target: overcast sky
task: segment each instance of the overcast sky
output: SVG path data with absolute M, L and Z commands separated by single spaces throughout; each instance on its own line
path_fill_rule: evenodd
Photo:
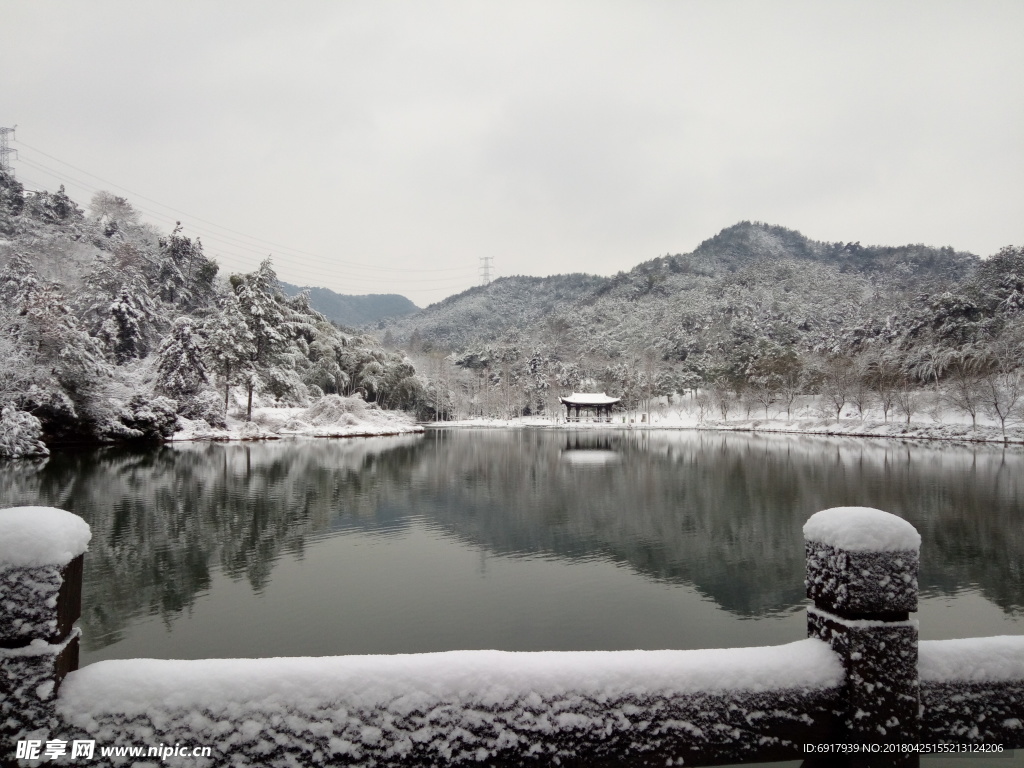
M 5 2 L 0 50 L 0 126 L 16 126 L 14 169 L 27 188 L 66 189 L 84 208 L 97 188 L 124 195 L 165 231 L 178 219 L 228 271 L 249 270 L 270 254 L 281 279 L 350 293 L 401 293 L 424 306 L 479 282 L 481 257 L 491 257 L 491 276 L 580 272 L 611 274 L 665 253 L 686 253 L 723 228 L 745 219 L 783 225 L 820 240 L 892 245 L 920 242 L 990 255 L 1006 244 L 1024 245 L 1024 2 L 863 1 L 555 2 L 146 2 Z

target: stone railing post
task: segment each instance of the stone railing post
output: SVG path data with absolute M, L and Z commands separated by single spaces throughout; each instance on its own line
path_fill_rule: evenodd
M 91 536 L 88 523 L 72 513 L 48 507 L 22 507 L 0 510 L 0 765 L 17 765 L 16 747 L 19 741 L 52 739 L 59 724 L 55 712 L 55 695 L 65 675 L 78 667 L 78 629 L 73 626 L 80 615 L 83 556 Z
M 859 507 L 841 507 L 815 513 L 804 526 L 807 593 L 815 605 L 808 609 L 808 635 L 826 640 L 841 657 L 846 671 L 845 741 L 866 744 L 917 743 L 920 733 L 917 624 L 908 614 L 917 610 L 920 535 L 909 522 L 881 510 Z M 916 765 L 916 758 L 897 755 L 874 754 L 869 765 Z

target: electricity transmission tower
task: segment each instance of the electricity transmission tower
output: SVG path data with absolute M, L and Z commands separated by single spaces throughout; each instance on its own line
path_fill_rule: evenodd
M 4 127 L 0 127 L 0 171 L 11 173 L 9 161 L 9 155 L 13 154 L 17 158 L 17 150 L 8 147 L 8 133 L 13 137 L 16 126 L 10 128 Z
M 481 271 L 481 285 L 487 285 L 491 282 L 490 273 L 490 263 L 494 257 L 488 257 L 480 257 L 481 265 L 480 269 Z

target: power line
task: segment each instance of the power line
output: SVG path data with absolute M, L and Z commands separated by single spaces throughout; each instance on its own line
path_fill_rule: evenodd
M 459 280 L 442 286 L 426 288 L 418 287 L 414 291 L 419 294 L 444 292 L 449 295 L 462 292 L 471 287 L 466 280 Z M 233 262 L 243 269 L 250 269 L 252 265 L 245 256 L 223 251 L 219 251 L 215 254 L 218 261 L 225 262 Z M 21 178 L 23 182 L 35 191 L 44 191 L 47 185 L 22 174 Z M 175 220 L 165 215 L 156 213 L 134 205 L 138 210 L 147 212 L 154 216 L 165 220 L 173 224 Z M 323 275 L 320 271 L 311 276 L 313 283 L 319 278 L 322 282 Z M 308 278 L 311 274 L 300 268 L 299 273 Z M 359 278 L 345 277 L 345 282 L 350 283 Z M 417 283 L 421 281 L 412 280 Z
M 406 273 L 404 283 L 422 284 L 444 282 L 445 286 L 415 290 L 431 292 L 466 288 L 470 272 L 463 267 L 438 269 L 411 269 L 379 267 L 325 259 L 296 249 L 286 249 L 279 255 L 299 259 L 299 263 L 289 262 L 290 271 L 299 273 L 305 278 L 314 282 L 323 282 L 324 272 L 311 265 L 302 265 L 311 258 L 327 265 L 342 273 L 336 276 L 347 283 L 364 283 L 359 287 L 365 289 L 367 284 L 375 287 L 388 276 L 381 275 L 350 273 L 351 269 Z M 207 244 L 212 242 L 218 250 L 217 256 L 227 261 L 233 261 L 244 268 L 251 268 L 252 256 L 262 258 L 267 255 L 266 250 L 253 243 L 198 226 L 190 224 L 190 228 L 199 232 L 206 240 Z M 39 162 L 22 157 L 18 160 L 37 170 L 65 181 L 69 181 L 86 191 L 101 191 L 100 187 L 57 170 Z M 173 226 L 181 222 L 173 217 L 143 206 L 133 205 L 136 209 Z M 445 277 L 408 276 L 409 272 L 429 273 L 450 272 L 460 272 L 461 275 L 449 275 Z M 106 183 L 110 183 L 98 176 L 76 168 L 81 172 Z M 30 181 L 42 190 L 45 185 Z M 113 185 L 132 194 L 134 193 L 118 185 Z M 178 210 L 156 203 L 173 211 Z M 255 241 L 258 238 L 242 235 Z M 218 227 L 227 231 L 234 231 L 227 228 Z M 303 254 L 306 258 L 294 254 Z
M 190 219 L 253 241 L 252 243 L 245 243 L 229 236 L 218 233 L 210 233 L 217 237 L 232 241 L 241 246 L 250 247 L 269 246 L 287 255 L 301 255 L 329 264 L 334 267 L 338 266 L 383 272 L 399 272 L 404 274 L 411 272 L 466 272 L 464 267 L 442 268 L 400 268 L 361 264 L 325 257 L 244 233 L 204 219 L 160 202 L 110 181 L 18 140 L 18 144 L 41 155 L 127 193 Z M 58 176 L 67 175 L 36 162 L 21 160 L 31 163 L 38 168 Z M 93 185 L 74 179 L 77 184 L 87 188 L 101 189 Z

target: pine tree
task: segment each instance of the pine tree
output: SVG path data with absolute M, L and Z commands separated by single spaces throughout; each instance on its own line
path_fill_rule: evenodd
M 253 393 L 268 370 L 277 365 L 287 339 L 282 330 L 285 315 L 275 295 L 278 291 L 278 282 L 269 258 L 264 260 L 255 272 L 244 275 L 232 275 L 231 283 L 251 338 L 250 352 L 243 381 L 247 391 L 247 420 L 251 419 Z
M 194 308 L 207 302 L 213 296 L 213 282 L 218 270 L 216 263 L 206 257 L 199 238 L 194 241 L 183 235 L 181 223 L 179 221 L 169 237 L 159 239 L 160 252 L 157 277 L 159 297 L 169 303 L 188 308 Z
M 138 306 L 134 297 L 129 294 L 128 289 L 123 287 L 118 297 L 110 306 L 108 320 L 101 326 L 100 335 L 110 349 L 117 364 L 122 364 L 132 359 L 144 357 L 149 352 L 143 329 L 145 314 Z
M 177 400 L 183 400 L 194 396 L 208 380 L 207 368 L 203 356 L 203 347 L 202 340 L 192 320 L 187 317 L 181 317 L 174 322 L 171 331 L 161 344 L 157 352 L 157 374 L 156 385 L 157 391 Z
M 249 329 L 245 314 L 235 293 L 229 292 L 224 295 L 219 303 L 218 310 L 206 322 L 203 327 L 203 334 L 206 340 L 205 353 L 210 367 L 220 379 L 224 388 L 224 406 L 226 414 L 229 403 L 231 385 L 239 381 L 250 363 L 254 351 L 253 336 Z

